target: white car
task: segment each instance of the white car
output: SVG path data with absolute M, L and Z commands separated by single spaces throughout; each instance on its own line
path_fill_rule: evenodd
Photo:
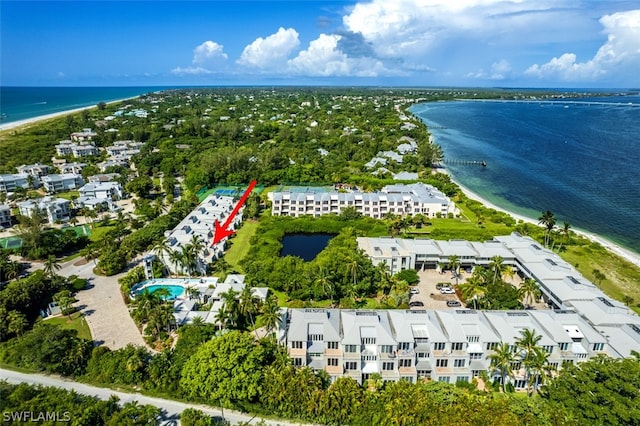
M 442 287 L 440 290 L 441 294 L 455 294 L 455 292 L 452 288 L 448 287 Z
M 410 294 L 419 294 L 419 289 L 417 287 L 414 287 L 410 288 Z

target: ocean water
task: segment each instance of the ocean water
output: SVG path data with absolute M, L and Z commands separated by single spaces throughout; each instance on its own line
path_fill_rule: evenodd
M 462 101 L 429 103 L 414 105 L 410 110 L 425 122 L 437 143 L 441 146 L 445 155 L 445 166 L 454 179 L 497 206 L 536 220 L 547 209 L 553 212 L 559 226 L 565 220 L 574 228 L 596 234 L 640 254 L 640 96 L 624 96 L 549 102 L 499 101 Z M 455 160 L 485 160 L 488 167 L 455 164 Z
M 160 87 L 0 87 L 0 113 L 2 117 L 0 124 L 12 122 L 83 107 L 96 105 L 100 102 L 108 102 L 128 98 L 164 89 Z

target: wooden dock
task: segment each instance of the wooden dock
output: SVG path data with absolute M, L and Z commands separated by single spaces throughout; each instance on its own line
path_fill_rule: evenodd
M 460 165 L 471 165 L 469 166 L 478 165 L 483 167 L 487 167 L 487 164 L 485 160 L 468 160 L 450 159 L 446 159 L 442 161 L 443 164 Z

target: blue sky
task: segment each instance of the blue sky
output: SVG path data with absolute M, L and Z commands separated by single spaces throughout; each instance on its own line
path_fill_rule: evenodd
M 17 1 L 1 1 L 0 6 L 0 84 L 37 86 L 146 85 L 236 85 L 285 84 L 440 86 L 560 87 L 640 87 L 640 4 L 639 0 L 405 0 L 339 1 L 115 1 Z

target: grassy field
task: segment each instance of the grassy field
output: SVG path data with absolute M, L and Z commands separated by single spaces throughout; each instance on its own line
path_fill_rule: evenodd
M 240 272 L 243 272 L 239 263 L 246 255 L 250 247 L 250 238 L 255 235 L 259 222 L 251 220 L 243 221 L 242 227 L 237 231 L 236 236 L 232 239 L 233 243 L 229 250 L 225 253 L 224 258 L 226 262 Z
M 62 198 L 67 200 L 71 201 L 72 197 L 78 198 L 79 196 L 79 191 L 67 191 L 69 192 L 64 192 L 56 193 L 56 197 Z
M 45 320 L 50 324 L 54 324 L 66 329 L 73 329 L 78 331 L 78 337 L 90 340 L 92 339 L 91 333 L 89 328 L 84 317 L 79 311 L 71 315 L 72 320 L 69 320 L 67 316 L 62 316 Z

